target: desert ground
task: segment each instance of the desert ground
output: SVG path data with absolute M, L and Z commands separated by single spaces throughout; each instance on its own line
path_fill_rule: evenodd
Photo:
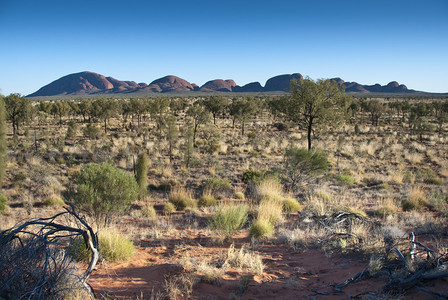
M 103 224 L 85 209 L 78 210 L 96 231 L 123 236 L 135 246 L 128 257 L 111 261 L 101 258 L 87 281 L 97 299 L 439 299 L 448 296 L 447 274 L 448 252 L 448 128 L 429 112 L 418 125 L 411 117 L 411 110 L 401 111 L 392 104 L 407 101 L 412 105 L 447 101 L 442 99 L 356 99 L 357 101 L 379 103 L 377 109 L 360 106 L 348 115 L 342 125 L 328 124 L 313 133 L 313 149 L 322 152 L 328 160 L 327 168 L 318 172 L 312 169 L 308 172 L 287 165 L 285 155 L 288 148 L 307 148 L 307 133 L 293 122 L 273 113 L 267 104 L 251 115 L 235 119 L 225 109 L 216 115 L 215 124 L 211 113 L 198 121 L 194 144 L 190 134 L 196 123 L 186 112 L 200 97 L 145 98 L 147 103 L 165 100 L 169 103 L 182 100 L 186 106 L 167 106 L 161 109 L 139 113 L 116 112 L 105 118 L 84 115 L 72 107 L 63 112 L 44 108 L 42 101 L 54 106 L 55 99 L 32 102 L 35 112 L 14 135 L 10 122 L 7 128 L 7 146 L 6 173 L 2 193 L 8 200 L 6 208 L 0 216 L 0 230 L 6 230 L 28 220 L 56 215 L 71 203 L 78 207 L 71 190 L 76 189 L 73 178 L 91 163 L 107 163 L 134 177 L 139 156 L 144 152 L 148 158 L 144 188 L 126 211 L 113 214 L 109 222 Z M 230 229 L 216 218 L 231 206 L 246 213 L 240 226 Z M 259 96 L 257 101 L 263 103 L 276 96 Z M 77 269 L 83 270 L 87 263 L 76 261 Z M 82 103 L 78 98 L 66 103 Z

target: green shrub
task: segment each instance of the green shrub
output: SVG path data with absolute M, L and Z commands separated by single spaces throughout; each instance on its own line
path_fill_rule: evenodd
M 226 237 L 230 237 L 243 227 L 247 220 L 248 215 L 247 212 L 247 206 L 243 205 L 233 205 L 228 204 L 219 206 L 217 210 L 211 219 L 209 224 L 212 229 L 217 231 L 222 234 Z
M 429 203 L 428 205 L 431 210 L 436 211 L 441 211 L 447 206 L 447 202 L 448 200 L 447 195 L 444 194 L 440 192 L 432 192 L 429 198 Z
M 169 215 L 176 211 L 176 209 L 173 203 L 169 202 L 168 202 L 164 205 L 163 210 L 164 215 Z
M 102 134 L 102 130 L 100 128 L 90 124 L 89 124 L 83 129 L 83 133 L 86 138 L 92 139 L 96 139 L 100 138 Z
M 0 214 L 4 212 L 7 208 L 8 207 L 7 202 L 8 204 L 8 199 L 2 194 L 0 192 Z
M 149 159 L 145 152 L 139 154 L 136 164 L 136 179 L 139 189 L 139 195 L 140 199 L 144 197 L 147 193 L 147 176 L 149 164 Z
M 65 204 L 64 200 L 58 195 L 54 194 L 52 195 L 44 201 L 44 205 L 47 206 L 61 206 L 61 207 L 65 205 Z
M 286 197 L 283 201 L 283 211 L 287 213 L 291 213 L 300 211 L 304 208 L 303 207 L 295 198 L 290 197 Z
M 117 232 L 109 230 L 105 230 L 98 233 L 99 250 L 101 257 L 110 262 L 114 262 L 123 261 L 127 260 L 131 258 L 135 251 L 135 247 L 132 242 L 122 235 Z M 70 254 L 77 260 L 87 262 L 90 260 L 91 254 L 91 250 L 86 248 L 83 238 L 80 237 L 74 241 L 70 250 Z
M 317 176 L 327 170 L 329 165 L 328 162 L 327 155 L 317 150 L 313 151 L 302 148 L 293 147 L 285 151 L 284 160 L 285 177 L 289 182 L 292 189 L 299 183 L 308 179 L 313 176 Z
M 197 207 L 197 203 L 196 202 L 192 197 L 191 193 L 190 192 L 185 190 L 186 189 L 178 189 L 171 191 L 171 192 L 169 196 L 169 202 L 173 203 L 177 210 L 183 210 L 186 208 L 192 208 Z
M 335 181 L 341 185 L 350 186 L 354 184 L 354 179 L 353 177 L 349 175 L 339 174 L 335 174 L 331 176 L 335 179 Z
M 77 126 L 76 122 L 72 121 L 70 121 L 68 125 L 66 135 L 66 139 L 72 139 L 76 137 L 77 133 Z
M 84 210 L 93 216 L 99 224 L 108 224 L 114 215 L 126 212 L 129 209 L 132 202 L 137 199 L 138 193 L 138 186 L 133 176 L 107 163 L 98 164 L 90 163 L 82 169 L 80 173 L 74 175 L 73 181 L 76 185 L 76 189 L 72 191 L 75 203 L 80 209 Z
M 431 169 L 418 169 L 415 174 L 417 179 L 422 182 L 427 184 L 442 185 L 443 185 L 443 181 L 437 176 L 436 172 Z
M 274 225 L 273 225 L 266 219 L 256 219 L 252 224 L 250 230 L 250 236 L 258 239 L 262 239 L 267 238 L 273 235 L 274 231 Z
M 211 191 L 213 193 L 225 192 L 231 189 L 231 184 L 229 179 L 227 178 L 212 177 L 208 179 L 207 180 L 204 185 L 204 189 L 207 190 Z
M 251 139 L 255 139 L 256 137 L 256 133 L 254 132 L 249 132 L 247 135 L 248 138 Z
M 243 173 L 242 180 L 243 182 L 247 184 L 250 182 L 251 182 L 254 184 L 258 184 L 264 179 L 265 175 L 266 172 L 256 169 L 251 169 Z

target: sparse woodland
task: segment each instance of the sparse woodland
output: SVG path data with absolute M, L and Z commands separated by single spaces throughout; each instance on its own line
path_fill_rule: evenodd
M 247 96 L 223 95 L 186 97 L 173 95 L 122 99 L 107 98 L 45 99 L 34 101 L 16 94 L 3 97 L 0 119 L 0 164 L 1 168 L 0 225 L 3 251 L 9 247 L 12 231 L 28 221 L 51 217 L 74 208 L 75 222 L 67 218 L 59 222 L 77 234 L 51 236 L 49 226 L 38 230 L 56 246 L 43 248 L 47 256 L 33 255 L 37 267 L 42 257 L 58 257 L 58 250 L 66 254 L 60 261 L 68 268 L 38 295 L 29 290 L 22 296 L 27 299 L 61 298 L 85 298 L 85 282 L 68 287 L 80 291 L 53 295 L 52 287 L 60 287 L 57 281 L 78 274 L 92 258 L 81 239 L 83 226 L 95 230 L 99 244 L 100 258 L 88 281 L 97 298 L 174 299 L 217 297 L 244 299 L 252 291 L 264 291 L 255 298 L 313 297 L 317 295 L 387 298 L 448 297 L 448 187 L 448 99 L 397 97 L 349 97 L 332 86 L 326 93 L 319 84 L 307 93 L 321 98 L 297 105 L 290 95 L 261 95 Z M 326 267 L 340 273 L 329 281 L 316 283 L 320 270 L 311 271 L 296 261 L 308 255 L 341 263 Z M 142 285 L 135 284 L 128 275 L 129 286 L 115 286 L 110 272 L 118 263 L 120 268 L 115 275 L 136 265 L 147 273 L 151 280 Z M 30 288 L 17 282 L 21 277 L 6 279 L 6 269 L 1 265 L 0 300 L 12 296 L 11 286 Z M 106 236 L 121 237 L 106 246 Z M 302 82 L 291 95 L 299 97 Z M 347 265 L 358 266 L 348 272 Z M 11 254 L 10 259 L 21 260 Z

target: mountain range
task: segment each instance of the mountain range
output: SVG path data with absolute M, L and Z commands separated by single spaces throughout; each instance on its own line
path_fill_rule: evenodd
M 220 79 L 210 80 L 200 87 L 181 78 L 171 75 L 160 78 L 153 81 L 149 84 L 143 83 L 137 83 L 133 81 L 123 81 L 92 72 L 85 71 L 78 73 L 70 74 L 62 77 L 46 85 L 26 97 L 69 95 L 114 94 L 125 93 L 167 93 L 171 92 L 178 93 L 193 92 L 191 91 L 212 93 L 219 92 L 243 92 L 247 93 L 254 92 L 283 92 L 288 91 L 290 79 L 300 79 L 304 77 L 299 73 L 279 75 L 268 79 L 264 87 L 258 82 L 252 82 L 242 86 L 237 85 L 234 80 L 229 79 L 227 80 Z M 356 82 L 345 82 L 340 78 L 331 78 L 331 80 L 344 85 L 347 93 L 416 93 L 417 91 L 408 89 L 405 85 L 393 81 L 388 84 L 383 86 L 379 84 L 371 85 L 363 85 Z

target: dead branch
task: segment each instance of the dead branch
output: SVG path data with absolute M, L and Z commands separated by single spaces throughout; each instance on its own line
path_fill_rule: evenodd
M 99 257 L 97 238 L 93 230 L 88 224 L 83 217 L 79 216 L 72 205 L 65 207 L 65 211 L 48 218 L 41 218 L 27 221 L 10 229 L 0 232 L 0 250 L 2 254 L 0 258 L 0 298 L 24 298 L 28 299 L 61 298 L 61 293 L 68 293 L 73 287 L 68 286 L 69 282 L 77 281 L 72 285 L 81 286 L 87 290 L 89 295 L 93 294 L 91 287 L 87 284 L 87 280 L 94 269 Z M 81 276 L 69 254 L 71 245 L 74 239 L 82 236 L 86 245 L 92 252 L 91 258 L 88 266 Z M 69 225 L 68 221 L 74 222 L 75 226 Z
M 363 279 L 361 278 L 364 276 L 366 276 L 370 274 L 370 273 L 367 267 L 365 269 L 358 273 L 357 274 L 341 283 L 337 284 L 333 286 L 333 289 L 338 292 L 341 292 L 343 288 L 347 286 L 353 282 L 357 280 Z

